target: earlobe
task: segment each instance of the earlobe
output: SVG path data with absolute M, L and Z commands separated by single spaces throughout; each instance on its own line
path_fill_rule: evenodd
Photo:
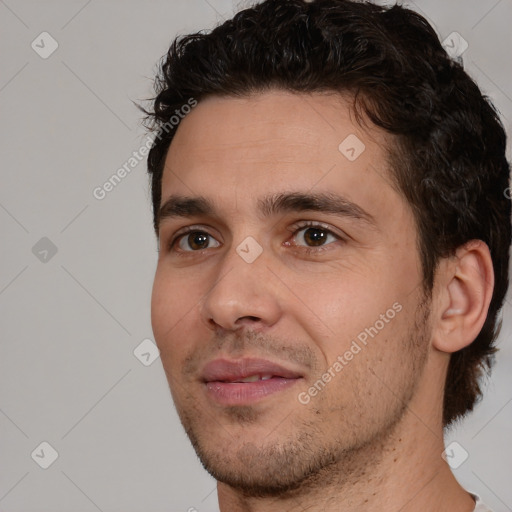
M 457 250 L 452 263 L 444 265 L 440 282 L 445 283 L 440 290 L 442 306 L 440 310 L 433 340 L 434 347 L 442 352 L 453 353 L 471 344 L 478 335 L 485 322 L 494 287 L 494 274 L 490 252 L 486 244 L 479 240 L 472 240 Z

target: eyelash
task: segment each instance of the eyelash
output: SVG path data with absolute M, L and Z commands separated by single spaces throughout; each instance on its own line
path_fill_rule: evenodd
M 200 253 L 207 250 L 207 249 L 187 251 L 178 251 L 174 250 L 174 246 L 179 243 L 182 238 L 191 233 L 198 233 L 213 237 L 206 231 L 198 226 L 189 226 L 173 238 L 169 245 L 169 250 L 175 253 L 179 256 L 187 256 L 196 253 Z M 321 223 L 310 221 L 308 221 L 293 225 L 290 229 L 294 237 L 298 234 L 297 233 L 308 228 L 318 228 L 323 230 L 328 236 L 331 235 L 338 239 L 339 242 L 344 242 L 346 239 Z M 300 246 L 300 250 L 308 255 L 315 253 L 316 254 L 329 249 L 329 245 L 331 245 L 335 242 L 331 242 L 325 245 L 316 247 L 301 246 L 291 245 L 296 248 Z

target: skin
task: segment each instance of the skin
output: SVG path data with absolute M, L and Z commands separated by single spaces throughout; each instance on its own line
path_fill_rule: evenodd
M 217 480 L 220 511 L 272 511 L 295 510 L 378 511 L 472 511 L 475 505 L 469 494 L 459 486 L 441 455 L 444 449 L 442 422 L 443 385 L 450 354 L 472 342 L 483 325 L 492 293 L 493 279 L 490 253 L 483 242 L 473 241 L 460 248 L 455 256 L 440 262 L 431 299 L 424 295 L 416 229 L 410 207 L 393 185 L 387 165 L 386 149 L 392 142 L 380 129 L 355 123 L 347 99 L 335 94 L 296 94 L 275 90 L 243 98 L 207 97 L 181 122 L 166 158 L 162 187 L 163 202 L 172 195 L 204 196 L 215 203 L 215 214 L 162 219 L 159 228 L 160 249 L 152 296 L 152 326 L 176 408 L 202 463 Z M 292 386 L 245 406 L 225 406 L 209 398 L 200 374 L 205 364 L 220 357 L 231 359 L 254 357 L 272 360 L 303 375 Z M 265 218 L 258 211 L 258 199 L 272 193 L 329 192 L 344 196 L 372 216 L 375 224 L 319 211 L 280 212 Z M 298 400 L 350 347 L 353 340 L 398 302 L 402 309 L 305 405 Z M 359 157 L 350 162 L 337 147 L 351 133 L 366 145 Z M 235 249 L 250 235 L 263 251 L 251 264 L 244 260 Z M 304 221 L 322 224 L 332 235 L 323 238 L 321 251 L 314 241 L 315 228 L 299 225 Z M 188 226 L 207 234 L 202 245 L 181 230 Z

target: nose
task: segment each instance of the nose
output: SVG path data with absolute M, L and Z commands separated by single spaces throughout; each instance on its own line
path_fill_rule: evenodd
M 226 255 L 217 268 L 215 278 L 204 298 L 201 308 L 202 319 L 210 329 L 232 331 L 247 327 L 255 331 L 260 331 L 275 324 L 281 315 L 281 307 L 278 295 L 278 280 L 268 266 L 268 259 L 262 253 L 255 261 L 248 263 L 232 248 Z

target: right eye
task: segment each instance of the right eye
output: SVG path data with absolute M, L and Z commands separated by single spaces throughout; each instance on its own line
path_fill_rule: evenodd
M 178 235 L 171 243 L 170 247 L 170 251 L 183 252 L 196 252 L 210 248 L 209 242 L 214 240 L 217 245 L 212 246 L 214 247 L 219 247 L 220 243 L 213 238 L 210 234 L 204 231 L 191 228 L 187 228 L 187 230 Z M 176 251 L 175 246 L 178 246 L 179 250 Z

